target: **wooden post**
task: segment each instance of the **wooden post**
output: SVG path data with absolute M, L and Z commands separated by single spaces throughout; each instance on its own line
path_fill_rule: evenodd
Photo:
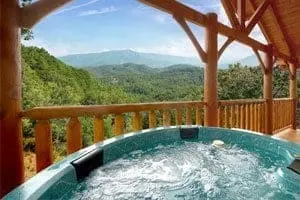
M 36 125 L 35 128 L 35 142 L 36 162 L 36 166 L 37 172 L 41 171 L 43 169 L 52 164 L 52 140 L 51 127 L 49 121 L 50 120 L 39 120 Z
M 266 52 L 264 60 L 265 69 L 264 72 L 264 90 L 263 92 L 265 101 L 265 133 L 268 134 L 272 134 L 273 130 L 273 114 L 272 116 L 273 110 L 273 101 L 272 92 L 273 72 L 273 58 L 272 51 L 273 53 L 272 45 L 268 45 L 268 52 Z
M 94 119 L 94 143 L 96 143 L 104 140 L 104 125 L 103 116 L 95 116 Z
M 82 147 L 82 139 L 81 128 L 82 130 L 81 124 L 77 117 L 70 119 L 67 125 L 67 154 L 70 154 L 81 149 Z
M 24 181 L 23 145 L 22 136 L 22 124 L 19 115 L 21 108 L 21 89 L 22 85 L 21 74 L 20 39 L 20 30 L 18 26 L 19 20 L 19 0 L 1 0 L 0 4 L 1 9 L 0 16 L 1 23 L 0 34 L 0 113 L 0 189 L 0 198 Z
M 204 74 L 204 101 L 206 102 L 205 117 L 205 126 L 218 126 L 218 108 L 217 73 L 218 52 L 217 47 L 217 15 L 214 13 L 207 13 L 207 21 L 206 34 L 206 38 L 205 45 L 206 43 L 207 60 L 205 69 Z
M 292 104 L 291 115 L 291 124 L 293 129 L 295 130 L 296 128 L 296 120 L 297 102 L 297 86 L 296 67 L 293 63 L 289 63 L 290 72 L 289 87 L 289 96 L 292 100 L 291 106 Z

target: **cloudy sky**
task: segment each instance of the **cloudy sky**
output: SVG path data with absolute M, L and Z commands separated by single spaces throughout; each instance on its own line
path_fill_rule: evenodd
M 153 8 L 146 6 L 135 0 L 75 0 L 51 14 L 33 28 L 34 35 L 34 39 L 28 42 L 22 42 L 26 45 L 32 45 L 42 47 L 46 49 L 52 54 L 56 56 L 61 56 L 71 54 L 99 52 L 111 50 L 129 49 L 141 52 L 149 52 L 191 57 L 196 57 L 197 53 L 185 34 L 171 16 Z M 181 2 L 204 13 L 211 12 L 218 13 L 218 21 L 230 25 L 222 7 L 219 0 L 182 0 Z M 232 62 L 253 54 L 249 48 L 237 43 L 233 43 L 224 53 L 220 62 Z M 201 44 L 203 44 L 204 36 L 204 32 L 203 28 L 190 24 L 190 26 L 195 33 Z M 256 28 L 250 35 L 265 43 L 265 41 L 260 31 Z M 219 46 L 223 43 L 226 38 L 219 36 Z

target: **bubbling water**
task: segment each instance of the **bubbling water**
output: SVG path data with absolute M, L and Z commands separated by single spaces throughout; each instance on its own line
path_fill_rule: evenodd
M 217 147 L 207 144 L 195 142 L 179 142 L 174 144 L 165 146 L 161 146 L 143 151 L 135 151 L 121 158 L 95 170 L 73 190 L 69 197 L 76 199 L 185 199 L 273 199 L 279 197 L 285 199 L 295 199 L 300 197 L 298 193 L 290 191 L 282 185 L 276 179 L 276 163 L 268 164 L 257 154 L 246 151 L 234 146 Z

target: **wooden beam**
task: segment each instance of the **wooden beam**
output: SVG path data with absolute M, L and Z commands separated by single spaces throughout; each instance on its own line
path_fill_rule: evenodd
M 225 50 L 234 40 L 233 38 L 228 38 L 219 50 L 218 53 L 218 58 L 219 60 L 221 56 Z
M 236 13 L 234 7 L 232 5 L 230 0 L 221 0 L 221 2 L 225 11 L 230 22 L 233 28 L 240 29 L 240 24 L 238 19 L 235 13 Z
M 217 68 L 218 52 L 217 27 L 217 15 L 213 13 L 208 13 L 207 16 L 209 24 L 205 30 L 206 40 L 205 40 L 207 56 L 207 61 L 206 66 L 204 69 L 204 100 L 206 104 L 206 108 L 204 112 L 205 119 L 204 126 L 214 126 L 214 127 L 218 126 L 218 91 Z
M 266 54 L 264 61 L 265 68 L 264 79 L 264 90 L 263 92 L 265 101 L 265 133 L 268 134 L 272 134 L 273 130 L 273 100 L 272 91 L 273 85 L 272 87 L 273 77 L 273 72 L 272 63 L 273 65 L 272 45 L 269 45 L 269 50 Z
M 244 0 L 237 0 L 237 11 L 239 23 L 240 23 L 241 31 L 244 31 L 245 29 L 246 13 L 246 1 Z
M 248 24 L 247 25 L 246 29 L 246 33 L 250 33 L 254 27 L 258 22 L 263 15 L 266 10 L 270 4 L 270 0 L 264 0 L 263 4 L 262 2 L 261 4 L 256 10 L 250 19 Z
M 22 102 L 21 101 L 22 76 L 21 61 L 21 56 L 20 33 L 18 27 L 19 11 L 19 0 L 1 0 L 0 3 L 1 7 L 0 18 L 0 84 L 0 170 L 0 200 L 7 193 L 24 181 L 23 143 L 22 136 L 22 124 L 21 119 L 19 116 L 21 109 Z
M 266 68 L 265 64 L 262 59 L 258 51 L 254 49 L 253 50 L 256 56 L 259 61 L 260 65 L 261 65 L 264 72 L 265 73 L 266 72 Z
M 196 49 L 200 57 L 203 62 L 206 62 L 207 58 L 206 52 L 205 52 L 196 38 L 186 22 L 185 22 L 184 18 L 180 17 L 174 16 L 174 18 L 183 29 L 188 36 L 191 41 Z
M 296 121 L 297 117 L 296 118 L 297 104 L 297 86 L 296 65 L 292 63 L 289 63 L 290 78 L 289 81 L 289 96 L 292 100 L 292 105 L 291 120 L 292 128 L 295 129 L 296 129 L 296 125 L 297 125 Z
M 148 5 L 176 16 L 180 16 L 193 23 L 200 26 L 205 27 L 208 25 L 207 22 L 207 17 L 203 14 L 174 0 L 163 0 L 165 1 L 157 0 L 139 0 L 139 1 Z M 263 44 L 251 38 L 246 34 L 242 32 L 239 30 L 231 28 L 219 22 L 217 24 L 217 32 L 227 37 L 232 38 L 239 42 L 252 47 L 258 50 L 260 50 L 266 52 L 267 48 L 266 45 Z
M 37 23 L 44 17 L 51 13 L 53 11 L 66 4 L 72 0 L 39 0 L 22 8 L 21 7 L 20 22 L 20 27 L 27 28 L 31 28 Z

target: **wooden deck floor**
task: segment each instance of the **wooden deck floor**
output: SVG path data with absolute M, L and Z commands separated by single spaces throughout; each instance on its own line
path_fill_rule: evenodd
M 300 129 L 292 130 L 294 129 L 289 128 L 287 129 L 286 129 L 280 132 L 276 133 L 273 137 L 275 137 L 279 138 L 293 142 L 300 144 Z

